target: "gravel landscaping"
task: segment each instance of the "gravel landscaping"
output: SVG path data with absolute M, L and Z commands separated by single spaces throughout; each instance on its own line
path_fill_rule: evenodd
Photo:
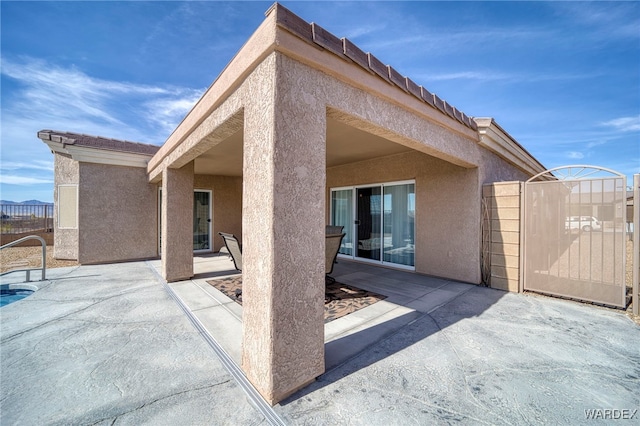
M 14 269 L 35 268 L 40 267 L 42 260 L 41 247 L 10 247 L 0 251 L 0 273 Z M 53 258 L 53 246 L 47 246 L 46 251 L 46 263 L 47 269 L 54 268 L 72 266 L 78 265 L 78 262 L 74 260 L 58 260 Z

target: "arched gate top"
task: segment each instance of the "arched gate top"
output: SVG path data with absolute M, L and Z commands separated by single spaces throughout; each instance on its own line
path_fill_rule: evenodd
M 567 166 L 562 166 L 546 170 L 532 177 L 526 181 L 527 183 L 537 180 L 579 180 L 589 178 L 594 178 L 611 177 L 610 175 L 618 177 L 625 177 L 625 175 L 610 169 L 602 167 L 589 165 L 571 165 Z

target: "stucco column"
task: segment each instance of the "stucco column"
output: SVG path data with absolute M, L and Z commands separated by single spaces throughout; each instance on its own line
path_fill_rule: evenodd
M 187 279 L 193 276 L 193 193 L 194 165 L 193 161 L 178 169 L 164 168 L 162 178 L 161 235 L 161 250 L 162 272 L 163 277 L 169 282 Z
M 312 381 L 324 371 L 324 228 L 326 164 L 325 146 L 326 110 L 314 97 L 300 94 L 304 87 L 295 86 L 295 78 L 286 74 L 287 70 L 279 68 L 281 58 L 274 54 L 266 60 L 264 70 L 276 72 L 276 80 L 267 71 L 257 79 L 256 91 L 245 109 L 244 137 L 243 200 L 243 336 L 242 367 L 248 378 L 268 402 L 274 404 Z

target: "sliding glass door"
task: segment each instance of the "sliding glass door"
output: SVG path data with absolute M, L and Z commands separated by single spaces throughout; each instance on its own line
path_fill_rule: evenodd
M 331 192 L 332 196 L 331 201 L 331 225 L 343 226 L 343 232 L 346 234 L 340 248 L 339 253 L 344 255 L 353 256 L 353 226 L 354 222 L 353 199 L 353 189 L 346 189 L 344 190 L 334 190 Z
M 381 259 L 380 252 L 381 244 L 383 240 L 381 233 L 381 217 L 382 207 L 381 186 L 374 186 L 376 187 L 355 188 L 357 201 L 356 210 L 356 218 L 355 225 L 357 236 L 356 257 L 364 259 L 377 260 Z
M 415 182 L 409 181 L 345 188 L 339 188 L 331 190 L 331 224 L 344 226 L 345 238 L 339 253 L 345 256 L 376 263 L 386 263 L 411 268 L 415 266 L 414 252 L 415 194 Z
M 383 260 L 386 262 L 410 266 L 414 266 L 414 234 L 415 212 L 415 184 L 385 185 L 383 202 L 384 206 L 384 215 L 383 219 L 384 233 L 384 241 Z

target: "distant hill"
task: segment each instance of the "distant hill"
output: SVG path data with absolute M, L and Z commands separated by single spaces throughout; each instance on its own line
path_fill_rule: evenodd
M 11 220 L 22 219 L 26 217 L 53 217 L 54 203 L 43 202 L 38 200 L 29 200 L 21 202 L 17 202 L 5 200 L 0 200 L 0 205 L 1 209 L 0 212 L 2 220 Z
M 38 200 L 30 200 L 19 202 L 4 200 L 0 200 L 0 204 L 5 205 L 53 205 L 54 203 L 47 202 L 43 202 Z

